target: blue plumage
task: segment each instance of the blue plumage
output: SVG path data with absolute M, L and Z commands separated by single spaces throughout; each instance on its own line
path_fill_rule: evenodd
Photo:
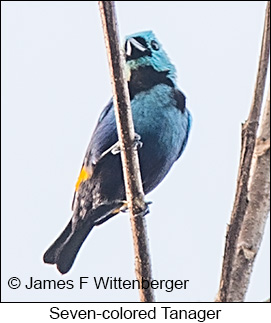
M 125 40 L 126 69 L 130 95 L 135 131 L 139 136 L 143 145 L 139 149 L 139 157 L 144 193 L 148 193 L 156 187 L 164 178 L 173 164 L 181 155 L 187 143 L 191 124 L 191 117 L 185 103 L 185 97 L 176 85 L 176 71 L 162 47 L 152 32 L 148 31 L 130 35 Z M 83 242 L 93 227 L 102 223 L 118 213 L 125 207 L 125 192 L 120 155 L 118 149 L 118 140 L 112 99 L 102 112 L 86 153 L 81 172 L 76 187 L 73 204 L 73 217 L 64 231 L 44 255 L 44 262 L 56 264 L 59 271 L 64 274 L 70 269 Z

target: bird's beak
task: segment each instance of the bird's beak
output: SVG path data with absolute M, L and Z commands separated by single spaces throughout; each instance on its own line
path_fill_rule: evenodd
M 130 60 L 138 58 L 144 56 L 150 56 L 150 50 L 134 38 L 131 38 L 127 40 L 125 44 L 125 48 L 126 60 Z
M 142 52 L 144 52 L 148 49 L 145 47 L 135 39 L 133 38 L 131 38 L 127 40 L 126 54 L 127 56 L 131 56 L 132 54 L 133 49 L 136 49 Z

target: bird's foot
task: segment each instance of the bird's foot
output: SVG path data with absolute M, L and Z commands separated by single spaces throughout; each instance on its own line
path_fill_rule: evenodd
M 150 213 L 149 205 L 153 203 L 150 201 L 145 201 L 145 205 L 144 209 L 140 212 L 134 215 L 135 217 L 142 216 L 142 217 L 148 214 L 149 213 Z
M 152 201 L 145 201 L 146 207 L 145 211 L 144 216 L 148 214 L 149 213 L 150 213 L 149 205 L 152 204 Z
M 143 146 L 143 142 L 141 140 L 140 142 L 141 136 L 139 134 L 135 133 L 135 135 L 133 145 L 134 150 L 138 150 L 139 149 Z
M 120 144 L 118 140 L 110 149 L 111 149 L 111 153 L 114 155 L 116 155 L 121 152 Z
M 109 153 L 113 153 L 111 154 L 115 155 L 121 152 L 119 141 L 118 141 L 110 147 L 101 154 L 100 159 L 101 159 Z
M 145 201 L 145 209 L 134 216 L 137 216 L 135 217 L 140 216 L 144 216 L 149 213 L 150 213 L 149 206 L 149 205 L 153 203 L 150 201 Z M 127 201 L 123 201 L 123 203 L 122 207 L 118 210 L 124 213 L 126 213 L 128 210 L 128 205 Z
M 135 133 L 135 135 L 133 145 L 133 149 L 137 150 L 141 148 L 143 146 L 143 142 L 140 141 L 141 137 L 139 134 Z M 114 144 L 114 145 L 109 148 L 109 151 L 114 155 L 116 155 L 121 152 L 121 149 L 119 141 Z

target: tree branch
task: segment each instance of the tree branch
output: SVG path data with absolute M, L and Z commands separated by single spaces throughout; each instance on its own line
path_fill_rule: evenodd
M 232 271 L 232 278 L 228 293 L 228 301 L 243 301 L 248 287 L 250 277 L 253 267 L 254 261 L 259 249 L 262 239 L 267 218 L 268 212 L 270 209 L 270 92 L 269 90 L 261 122 L 259 135 L 256 142 L 251 168 L 248 193 L 248 205 L 237 244 L 237 249 Z
M 121 150 L 121 156 L 125 186 L 128 205 L 131 216 L 131 223 L 133 236 L 135 256 L 135 270 L 137 279 L 142 283 L 142 279 L 151 281 L 151 267 L 145 219 L 144 216 L 146 209 L 146 205 L 144 201 L 144 195 L 137 152 L 133 147 L 135 135 L 129 96 L 128 87 L 124 73 L 124 59 L 120 50 L 114 1 L 99 1 L 99 5 L 104 33 L 105 42 L 107 51 L 113 90 L 113 97 L 118 134 Z M 150 302 L 154 301 L 154 296 L 151 288 L 143 289 L 141 283 L 140 296 L 141 302 Z
M 237 250 L 238 239 L 241 229 L 244 217 L 247 211 L 248 205 L 249 191 L 248 186 L 252 159 L 255 145 L 260 113 L 263 99 L 266 78 L 268 65 L 270 45 L 270 3 L 268 0 L 267 4 L 264 28 L 257 77 L 252 104 L 248 119 L 242 126 L 242 144 L 238 176 L 236 193 L 230 223 L 227 230 L 222 271 L 219 290 L 216 301 L 221 302 L 235 301 L 229 296 L 230 287 L 233 283 L 233 265 Z

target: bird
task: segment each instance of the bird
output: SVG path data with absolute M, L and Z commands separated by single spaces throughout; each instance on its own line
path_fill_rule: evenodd
M 186 97 L 178 87 L 177 82 L 176 70 L 162 46 L 152 31 L 143 31 L 125 37 L 123 49 L 125 60 L 125 66 L 135 132 L 135 146 L 138 151 L 141 175 L 144 194 L 151 192 L 165 177 L 175 162 L 182 154 L 187 144 L 192 122 L 191 114 L 186 106 Z M 113 101 L 112 98 L 101 113 L 87 149 L 76 185 L 72 206 L 72 217 L 62 233 L 43 255 L 43 262 L 50 264 L 55 264 L 61 274 L 67 273 L 71 268 L 82 244 L 92 229 L 127 209 L 125 190 Z

